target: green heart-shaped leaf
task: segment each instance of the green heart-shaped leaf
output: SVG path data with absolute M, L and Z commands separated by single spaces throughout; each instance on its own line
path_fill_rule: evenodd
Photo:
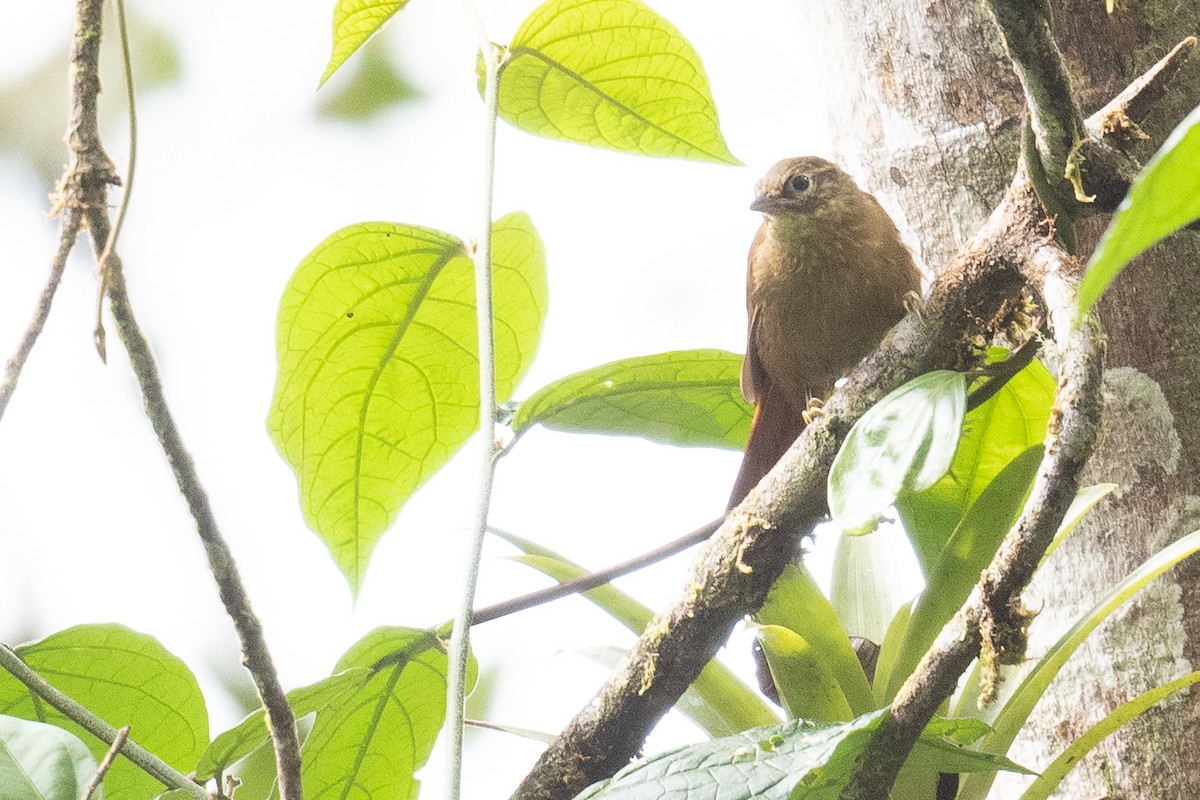
M 117 624 L 76 626 L 31 643 L 18 646 L 14 650 L 31 667 L 55 687 L 116 727 L 128 725 L 135 741 L 181 772 L 190 770 L 208 743 L 208 719 L 204 699 L 192 671 L 154 638 Z M 0 672 L 0 713 L 52 724 L 79 736 L 99 761 L 110 747 L 31 695 L 28 689 L 8 674 Z M 161 784 L 126 759 L 117 759 L 104 779 L 107 800 L 131 800 L 150 797 L 163 790 Z
M 499 89 L 499 115 L 518 128 L 538 135 L 627 152 L 732 164 L 740 163 L 729 151 L 719 129 L 717 114 L 705 72 L 695 49 L 672 24 L 638 0 L 550 0 L 532 13 L 517 31 L 501 66 Z
M 325 543 L 356 594 L 361 585 L 373 547 L 415 489 L 445 463 L 477 428 L 479 402 L 474 268 L 464 243 L 449 234 L 408 225 L 378 222 L 349 226 L 328 237 L 301 262 L 283 294 L 277 327 L 278 373 L 268 427 L 278 449 L 296 473 L 305 520 Z M 497 399 L 506 400 L 531 362 L 539 340 L 547 302 L 544 250 L 528 215 L 514 212 L 493 225 L 493 277 Z

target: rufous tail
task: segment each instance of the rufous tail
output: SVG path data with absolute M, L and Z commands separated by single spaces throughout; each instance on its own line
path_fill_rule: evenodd
M 727 507 L 727 511 L 739 504 L 775 464 L 806 427 L 801 410 L 794 408 L 784 395 L 772 383 L 762 387 L 756 386 L 758 397 L 750 434 L 741 466 L 733 487 Z

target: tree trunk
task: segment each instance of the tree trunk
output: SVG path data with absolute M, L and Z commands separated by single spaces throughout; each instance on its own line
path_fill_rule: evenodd
M 1016 165 L 1023 99 L 994 25 L 982 3 L 952 0 L 916 4 L 867 2 L 815 3 L 798 2 L 809 21 L 797 35 L 822 48 L 838 157 L 890 210 L 925 264 L 936 272 L 976 229 L 997 202 Z M 1089 469 L 1089 482 L 1113 482 L 1120 485 L 1054 555 L 1028 593 L 1028 606 L 1042 610 L 1033 627 L 1030 654 L 1037 657 L 1110 587 L 1152 553 L 1200 526 L 1197 465 L 1200 445 L 1200 235 L 1185 231 L 1137 261 L 1112 287 L 1099 308 L 1109 339 L 1104 439 Z M 1160 578 L 1076 653 L 1039 706 L 1011 755 L 1031 769 L 1043 768 L 1063 747 L 1123 701 L 1196 667 L 1200 642 L 1200 564 L 1194 560 Z M 1119 4 L 1113 15 L 1106 15 L 1103 0 L 1052 1 L 1056 36 L 1073 74 L 1076 97 L 1086 114 L 1098 109 L 1186 36 L 1200 31 L 1200 3 L 1159 0 Z M 1200 704 L 1185 693 L 1142 716 L 1110 738 L 1074 770 L 1060 790 L 1063 797 L 1200 798 Z M 1177 121 L 1200 101 L 1200 56 L 1192 56 L 1143 127 L 1153 137 L 1136 154 L 1145 161 Z M 1078 225 L 1079 253 L 1086 258 L 1108 219 Z M 1017 797 L 1016 778 L 992 790 L 995 797 Z

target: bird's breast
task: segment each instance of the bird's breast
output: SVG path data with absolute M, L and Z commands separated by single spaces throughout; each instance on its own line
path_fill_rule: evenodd
M 885 332 L 903 316 L 904 293 L 917 286 L 910 253 L 902 246 L 882 250 L 869 241 L 835 234 L 781 241 L 766 225 L 752 252 L 749 265 L 748 300 L 752 316 L 756 315 L 754 346 L 764 372 L 801 404 L 805 396 L 822 396 L 830 392 L 836 379 L 873 350 Z

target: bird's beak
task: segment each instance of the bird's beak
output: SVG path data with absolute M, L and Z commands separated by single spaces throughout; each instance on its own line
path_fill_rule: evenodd
M 768 195 L 759 195 L 750 205 L 750 210 L 766 213 L 772 212 L 778 209 L 780 204 L 779 199 Z

